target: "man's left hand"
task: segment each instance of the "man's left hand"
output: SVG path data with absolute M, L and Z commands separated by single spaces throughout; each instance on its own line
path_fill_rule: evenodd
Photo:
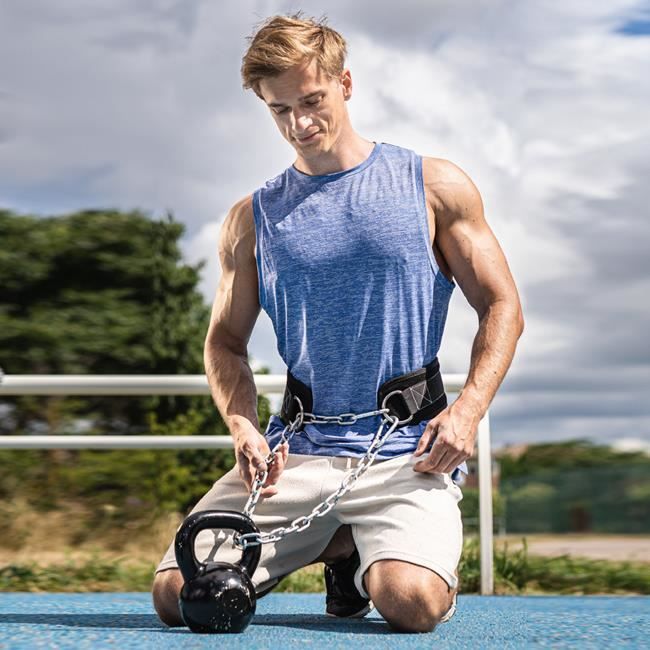
M 449 473 L 454 471 L 458 466 L 472 455 L 475 443 L 479 418 L 476 413 L 465 405 L 456 401 L 429 421 L 415 451 L 414 456 L 422 456 L 431 444 L 429 452 L 413 466 L 414 471 L 429 473 Z

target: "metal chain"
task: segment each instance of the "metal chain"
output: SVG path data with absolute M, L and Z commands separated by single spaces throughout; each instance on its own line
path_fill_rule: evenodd
M 280 441 L 275 445 L 265 460 L 267 467 L 267 471 L 258 471 L 252 485 L 251 494 L 242 513 L 251 518 L 262 488 L 268 476 L 268 468 L 276 459 L 275 454 L 282 444 L 289 441 L 303 423 L 323 423 L 336 422 L 340 424 L 353 424 L 360 418 L 382 415 L 382 421 L 371 444 L 352 472 L 345 476 L 339 488 L 313 509 L 309 515 L 296 517 L 289 526 L 276 528 L 267 533 L 234 533 L 233 544 L 243 550 L 250 546 L 280 541 L 287 535 L 305 530 L 316 517 L 322 517 L 332 510 L 338 502 L 352 487 L 358 478 L 369 468 L 381 447 L 397 426 L 411 420 L 412 416 L 405 420 L 389 416 L 390 410 L 384 407 L 389 396 L 384 399 L 381 409 L 360 414 L 348 413 L 332 416 L 317 415 L 304 411 L 302 403 L 298 397 L 293 397 L 299 404 L 300 410 L 294 421 L 287 425 L 282 432 Z M 391 425 L 386 432 L 381 432 L 387 422 Z M 347 422 L 343 418 L 350 418 Z

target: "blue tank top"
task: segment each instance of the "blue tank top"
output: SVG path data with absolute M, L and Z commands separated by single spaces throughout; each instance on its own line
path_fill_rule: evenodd
M 368 412 L 377 409 L 377 391 L 382 382 L 425 366 L 437 356 L 443 333 L 449 301 L 455 285 L 440 272 L 431 248 L 423 182 L 421 157 L 411 150 L 386 143 L 376 143 L 368 159 L 351 169 L 323 175 L 308 175 L 291 166 L 253 193 L 253 202 L 260 304 L 272 320 L 279 353 L 293 376 L 312 388 L 314 413 L 321 415 Z M 291 438 L 290 452 L 299 454 L 360 457 L 365 453 L 381 422 L 381 415 L 359 419 L 355 425 L 308 424 Z M 427 422 L 396 428 L 376 458 L 385 459 L 414 451 Z M 278 441 L 284 426 L 277 414 L 272 416 L 264 433 L 271 447 Z

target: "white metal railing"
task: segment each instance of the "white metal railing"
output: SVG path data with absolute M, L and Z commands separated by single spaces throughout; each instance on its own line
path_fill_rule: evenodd
M 209 385 L 204 375 L 0 375 L 0 396 L 45 395 L 84 395 L 121 396 L 148 395 L 210 395 Z M 0 449 L 197 449 L 233 448 L 231 436 L 92 435 L 17 435 L 13 436 L 0 436 Z M 493 533 L 490 425 L 488 412 L 479 423 L 477 439 L 478 457 L 480 559 L 482 594 L 493 594 Z M 284 394 L 286 380 L 285 375 L 253 375 L 259 394 Z M 467 378 L 464 374 L 443 375 L 445 390 L 452 393 L 461 391 Z

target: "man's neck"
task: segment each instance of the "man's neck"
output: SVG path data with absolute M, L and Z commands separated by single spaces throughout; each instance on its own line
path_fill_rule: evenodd
M 341 136 L 329 150 L 308 158 L 297 157 L 294 167 L 305 174 L 314 175 L 323 175 L 342 171 L 353 168 L 366 160 L 371 153 L 375 145 L 356 134 L 356 132 L 346 137 Z

